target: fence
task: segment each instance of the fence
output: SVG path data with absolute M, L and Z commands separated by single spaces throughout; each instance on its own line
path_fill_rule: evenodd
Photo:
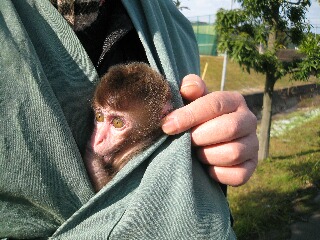
M 188 18 L 192 25 L 196 38 L 198 45 L 200 55 L 206 55 L 217 56 L 218 54 L 217 45 L 218 47 L 218 36 L 215 29 L 215 15 L 207 15 L 203 16 L 199 16 L 193 17 Z M 316 34 L 320 34 L 320 28 L 319 19 L 311 19 L 310 23 L 311 25 L 311 31 Z
M 316 34 L 320 34 L 320 24 L 312 24 L 311 22 L 311 31 Z
M 205 16 L 199 16 L 191 18 L 188 19 L 191 23 L 198 43 L 198 46 L 200 55 L 210 55 L 215 56 L 217 55 L 217 51 L 218 37 L 215 30 L 215 16 L 213 15 L 209 15 Z

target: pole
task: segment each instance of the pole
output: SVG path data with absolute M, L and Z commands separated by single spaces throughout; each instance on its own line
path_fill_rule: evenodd
M 207 73 L 208 62 L 206 62 L 203 73 L 201 77 L 202 81 L 203 80 L 205 79 L 206 71 Z
M 223 67 L 222 71 L 222 75 L 221 84 L 220 91 L 223 91 L 224 89 L 226 75 L 227 63 L 227 51 L 225 51 L 224 56 Z

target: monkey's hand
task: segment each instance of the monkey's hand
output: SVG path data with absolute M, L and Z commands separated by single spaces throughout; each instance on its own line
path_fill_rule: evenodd
M 93 187 L 96 192 L 98 192 L 106 183 L 108 179 L 107 173 L 104 166 L 103 160 L 103 156 L 100 156 L 93 152 L 92 147 L 88 144 L 87 143 L 86 151 L 84 157 L 84 161 L 86 169 L 91 181 Z
M 164 119 L 162 128 L 165 133 L 172 135 L 180 133 L 191 128 L 191 133 L 192 143 L 196 148 L 197 153 L 201 161 L 208 166 L 210 176 L 220 183 L 234 186 L 238 186 L 247 182 L 253 173 L 257 165 L 258 141 L 256 133 L 257 120 L 253 113 L 249 110 L 242 95 L 235 92 L 217 92 L 209 93 L 204 83 L 198 75 L 188 75 L 183 79 L 180 91 L 183 98 L 190 103 L 183 107 L 172 112 Z

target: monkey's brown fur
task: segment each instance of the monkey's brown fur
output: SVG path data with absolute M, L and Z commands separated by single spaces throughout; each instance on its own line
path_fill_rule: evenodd
M 106 183 L 110 181 L 119 170 L 136 154 L 148 146 L 153 142 L 162 134 L 161 125 L 161 120 L 167 112 L 166 106 L 170 101 L 171 97 L 169 85 L 162 75 L 158 73 L 146 64 L 134 62 L 135 63 L 117 65 L 110 68 L 108 72 L 103 76 L 95 91 L 93 101 L 93 109 L 103 108 L 107 106 L 116 111 L 121 112 L 126 112 L 133 116 L 136 126 L 127 133 L 125 141 L 117 146 L 116 151 L 112 152 L 111 160 L 103 161 L 104 156 L 94 155 L 95 167 L 100 164 L 99 170 L 103 173 L 93 172 L 98 176 L 90 176 L 99 178 L 98 185 L 100 185 L 95 187 L 98 192 Z M 87 153 L 86 158 L 94 157 Z M 130 154 L 125 153 L 130 150 Z M 90 173 L 90 169 L 87 171 Z
M 139 122 L 141 129 L 137 129 L 139 133 L 136 140 L 161 133 L 161 124 L 162 112 L 165 105 L 171 99 L 170 89 L 168 84 L 161 74 L 152 69 L 147 63 L 133 62 L 129 64 L 121 64 L 111 67 L 105 75 L 101 79 L 94 94 L 93 103 L 93 107 L 104 106 L 108 105 L 113 109 L 119 111 L 127 111 L 132 112 Z

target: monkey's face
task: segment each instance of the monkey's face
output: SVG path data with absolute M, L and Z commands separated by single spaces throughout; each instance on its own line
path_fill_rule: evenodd
M 135 122 L 130 113 L 122 111 L 116 111 L 107 106 L 107 107 L 95 109 L 95 122 L 94 131 L 91 137 L 90 144 L 94 153 L 100 156 L 111 155 L 119 150 L 124 148 L 125 143 L 128 136 L 132 131 L 135 126 Z

